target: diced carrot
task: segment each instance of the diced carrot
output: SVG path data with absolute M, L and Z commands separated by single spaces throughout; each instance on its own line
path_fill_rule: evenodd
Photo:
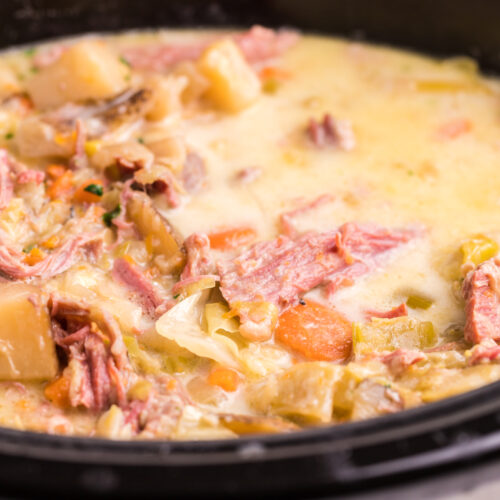
M 275 334 L 275 339 L 310 360 L 341 361 L 346 359 L 350 354 L 352 346 L 352 324 L 341 314 L 335 310 L 308 300 L 304 306 L 300 304 L 285 311 L 279 318 Z
M 93 185 L 96 186 L 102 190 L 103 184 L 100 179 L 91 179 L 81 184 L 77 189 L 73 197 L 74 201 L 81 203 L 95 203 L 101 201 L 101 196 L 89 191 L 88 188 Z
M 60 376 L 45 387 L 44 392 L 45 397 L 49 400 L 56 406 L 62 408 L 67 408 L 71 406 L 69 396 L 70 382 L 68 378 L 64 376 Z
M 40 244 L 45 248 L 49 249 L 53 249 L 60 245 L 60 238 L 58 235 L 54 235 L 45 240 Z
M 215 367 L 210 373 L 208 377 L 208 382 L 210 385 L 217 386 L 221 388 L 227 392 L 234 392 L 238 387 L 240 380 L 238 373 L 231 369 L 226 368 L 222 367 Z
M 273 66 L 268 66 L 261 69 L 259 73 L 260 80 L 271 80 L 269 79 L 278 80 L 285 80 L 291 78 L 291 73 L 281 68 Z
M 239 227 L 225 230 L 218 232 L 208 234 L 211 248 L 224 251 L 229 250 L 252 243 L 257 238 L 257 232 L 252 227 Z
M 31 266 L 39 262 L 44 259 L 45 255 L 45 254 L 41 249 L 37 247 L 33 247 L 26 256 L 24 260 L 27 264 Z
M 73 188 L 73 173 L 67 169 L 62 176 L 56 178 L 51 185 L 47 188 L 47 194 L 50 198 L 54 200 L 61 199 L 69 199 Z
M 57 164 L 50 164 L 46 169 L 46 171 L 47 175 L 53 179 L 56 179 L 64 175 L 67 170 L 65 166 Z

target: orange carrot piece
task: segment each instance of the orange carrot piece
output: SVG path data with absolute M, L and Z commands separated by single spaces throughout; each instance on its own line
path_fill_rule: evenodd
M 49 249 L 53 249 L 60 245 L 61 239 L 58 235 L 53 235 L 47 239 L 42 242 L 41 245 L 45 248 Z
M 227 392 L 234 392 L 238 387 L 240 380 L 238 373 L 233 370 L 227 368 L 221 367 L 215 367 L 210 373 L 208 377 L 208 382 L 210 385 L 217 386 L 221 388 Z
M 74 201 L 81 203 L 95 203 L 101 201 L 101 196 L 85 190 L 88 186 L 93 185 L 98 186 L 102 188 L 104 183 L 99 179 L 90 179 L 79 186 L 75 193 L 73 197 Z
M 350 354 L 352 347 L 352 324 L 341 314 L 335 310 L 308 300 L 304 306 L 300 304 L 287 310 L 280 315 L 275 333 L 276 340 L 310 360 L 341 361 L 346 359 Z
M 53 179 L 56 179 L 63 176 L 67 170 L 65 166 L 57 164 L 51 164 L 46 168 L 46 172 L 49 177 Z
M 227 229 L 219 232 L 211 233 L 208 235 L 211 248 L 224 251 L 229 250 L 252 243 L 256 239 L 257 235 L 256 230 L 250 227 L 240 227 L 238 228 Z
M 269 79 L 278 80 L 285 80 L 290 78 L 291 76 L 290 72 L 278 67 L 272 66 L 266 66 L 260 70 L 259 74 L 260 80 L 271 80 Z
M 45 256 L 45 254 L 41 249 L 37 247 L 33 247 L 26 256 L 24 260 L 27 264 L 31 266 L 43 260 Z
M 69 170 L 64 172 L 62 176 L 56 178 L 47 190 L 47 194 L 51 199 L 56 200 L 61 199 L 65 200 L 70 198 L 73 187 L 73 173 Z
M 70 382 L 68 378 L 64 376 L 60 376 L 51 382 L 45 387 L 44 392 L 45 397 L 49 400 L 56 406 L 62 408 L 69 408 L 71 405 L 69 397 Z

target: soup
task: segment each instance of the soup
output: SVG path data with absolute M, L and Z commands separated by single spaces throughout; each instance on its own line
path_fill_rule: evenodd
M 259 433 L 288 432 L 315 425 L 334 425 L 396 412 L 470 390 L 500 379 L 500 316 L 498 243 L 500 176 L 495 175 L 500 156 L 499 82 L 480 75 L 474 61 L 462 57 L 438 61 L 408 52 L 331 38 L 255 27 L 245 32 L 186 30 L 93 35 L 4 51 L 0 56 L 0 342 L 0 424 L 18 429 L 117 439 L 212 439 Z

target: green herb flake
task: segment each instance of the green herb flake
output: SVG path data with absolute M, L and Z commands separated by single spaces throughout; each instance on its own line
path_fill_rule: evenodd
M 95 184 L 90 184 L 84 188 L 84 191 L 88 192 L 97 196 L 102 196 L 103 194 L 103 187 L 99 185 Z
M 143 137 L 138 137 L 137 140 L 137 142 L 141 144 L 145 144 L 145 141 Z
M 38 73 L 39 71 L 40 70 L 36 67 L 31 67 L 30 70 L 31 73 L 34 74 Z
M 131 66 L 130 62 L 123 56 L 120 56 L 119 59 L 120 62 L 130 68 Z
M 35 55 L 36 49 L 34 47 L 30 47 L 24 51 L 24 54 L 28 57 L 33 57 L 34 53 Z
M 35 244 L 31 244 L 27 246 L 21 250 L 28 255 L 35 246 Z
M 10 140 L 14 138 L 14 134 L 13 132 L 9 132 L 5 135 L 5 138 L 6 140 Z
M 106 226 L 111 227 L 112 223 L 112 220 L 118 216 L 121 212 L 121 206 L 118 204 L 113 210 L 108 212 L 104 213 L 102 217 L 103 221 Z
M 180 294 L 177 294 L 173 296 L 173 299 L 175 299 L 179 298 Z

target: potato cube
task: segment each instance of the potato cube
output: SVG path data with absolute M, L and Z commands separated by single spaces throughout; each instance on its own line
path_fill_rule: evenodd
M 26 83 L 27 89 L 36 107 L 43 109 L 62 105 L 66 102 L 108 98 L 121 92 L 127 87 L 127 77 L 130 71 L 128 67 L 120 61 L 118 57 L 100 41 L 85 40 L 76 44 L 63 53 L 61 57 L 51 65 L 42 69 Z
M 21 90 L 17 79 L 14 74 L 12 70 L 5 65 L 0 65 L 0 99 L 3 99 L 11 94 L 18 92 Z
M 0 291 L 0 316 L 2 320 L 0 324 L 0 379 L 17 380 L 40 380 L 53 378 L 57 374 L 58 366 L 48 313 L 43 303 L 40 290 L 34 286 L 18 283 L 5 285 Z
M 261 87 L 259 79 L 246 61 L 239 48 L 231 40 L 225 39 L 214 43 L 207 48 L 198 62 L 198 66 L 201 73 L 209 82 L 209 87 L 205 95 L 223 110 L 231 112 L 238 112 L 253 104 L 260 94 Z

